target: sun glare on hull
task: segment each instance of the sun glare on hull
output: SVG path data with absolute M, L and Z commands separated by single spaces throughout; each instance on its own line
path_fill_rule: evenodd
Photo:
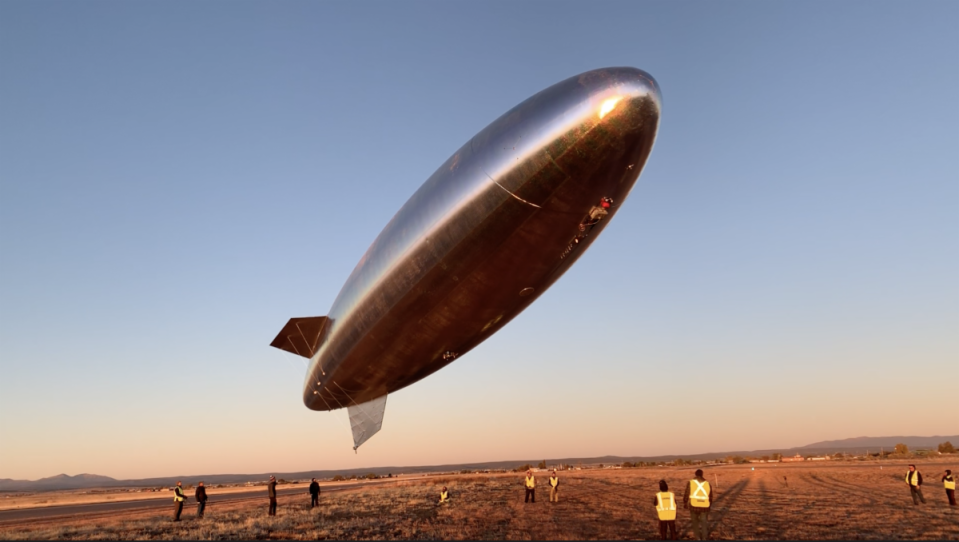
M 598 115 L 600 119 L 602 119 L 615 108 L 618 103 L 622 100 L 622 96 L 618 96 L 606 99 L 602 104 Z

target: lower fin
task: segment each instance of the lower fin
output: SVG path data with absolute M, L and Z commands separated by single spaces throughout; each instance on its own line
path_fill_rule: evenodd
M 388 396 L 384 395 L 380 397 L 364 403 L 351 405 L 347 407 L 349 417 L 352 429 L 354 444 L 354 451 L 376 433 L 381 429 L 387 397 Z

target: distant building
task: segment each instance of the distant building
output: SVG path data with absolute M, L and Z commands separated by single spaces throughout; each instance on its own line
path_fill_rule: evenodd
M 790 457 L 782 457 L 781 460 L 783 462 L 792 462 L 805 461 L 805 458 L 799 454 L 794 455 L 796 456 Z

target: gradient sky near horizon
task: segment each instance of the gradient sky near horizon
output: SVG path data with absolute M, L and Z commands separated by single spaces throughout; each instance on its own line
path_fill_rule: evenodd
M 939 2 L 81 2 L 0 1 L 0 478 L 28 479 L 86 472 L 122 478 L 225 473 L 249 473 L 581 456 L 683 454 L 793 446 L 855 436 L 956 434 L 959 430 L 959 27 L 959 2 Z M 383 430 L 353 454 L 346 412 L 315 413 L 302 406 L 303 361 L 267 346 L 289 317 L 325 314 L 358 259 L 406 199 L 465 141 L 514 105 L 560 80 L 590 69 L 623 65 L 643 68 L 659 81 L 665 102 L 659 137 L 646 168 L 615 220 L 570 271 L 531 307 L 489 340 L 438 373 L 389 397 Z

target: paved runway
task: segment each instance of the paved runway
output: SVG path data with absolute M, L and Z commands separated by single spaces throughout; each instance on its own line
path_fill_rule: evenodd
M 9 510 L 0 510 L 0 524 L 15 523 L 37 519 L 44 519 L 74 517 L 140 510 L 153 510 L 172 514 L 172 491 L 169 498 L 155 498 L 127 501 L 40 507 Z M 217 494 L 215 489 L 209 489 L 207 505 L 208 509 L 217 503 L 241 501 L 254 499 L 263 501 L 265 508 L 268 502 L 266 486 L 258 486 L 247 491 Z M 353 488 L 396 482 L 396 479 L 340 484 L 326 484 L 321 487 L 322 494 Z M 293 489 L 277 489 L 277 497 L 297 495 L 302 496 L 305 505 L 309 503 L 307 486 Z M 189 497 L 184 508 L 184 516 L 191 516 L 195 511 L 196 502 L 190 491 L 186 493 Z

